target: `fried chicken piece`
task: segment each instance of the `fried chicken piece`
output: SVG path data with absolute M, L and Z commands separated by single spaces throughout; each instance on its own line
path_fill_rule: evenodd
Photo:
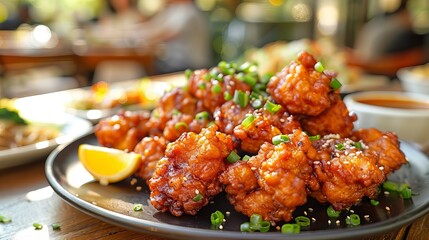
M 164 156 L 165 150 L 167 144 L 165 138 L 156 136 L 154 137 L 146 137 L 141 140 L 135 147 L 134 152 L 141 154 L 141 165 L 138 171 L 136 172 L 136 176 L 141 178 L 147 182 L 152 176 L 155 170 L 157 162 Z
M 330 83 L 332 76 L 316 71 L 314 68 L 316 61 L 312 55 L 304 51 L 298 55 L 297 61 L 294 61 L 271 79 L 267 86 L 267 91 L 275 101 L 285 107 L 290 114 L 300 114 L 312 116 L 317 116 L 330 107 L 331 103 L 329 96 L 333 91 L 330 85 Z
M 150 115 L 148 112 L 140 112 L 122 111 L 116 115 L 100 120 L 98 124 L 94 128 L 95 135 L 98 141 L 102 146 L 114 148 L 122 150 L 126 150 L 130 151 L 133 150 L 139 141 L 149 133 L 149 129 L 146 123 L 149 119 Z
M 244 92 L 250 92 L 251 88 L 249 85 L 242 81 L 238 80 L 234 74 L 230 75 L 223 75 L 217 67 L 211 69 L 211 71 L 219 72 L 221 80 L 218 80 L 211 77 L 210 71 L 206 69 L 198 70 L 194 71 L 189 80 L 189 92 L 194 96 L 201 101 L 204 107 L 213 113 L 217 107 L 219 107 L 226 102 L 224 95 L 227 93 L 233 96 L 236 90 L 240 90 Z
M 384 133 L 378 130 L 373 128 L 367 129 L 359 129 L 353 133 L 353 137 L 356 141 L 360 140 L 364 142 L 366 146 L 364 153 L 372 156 L 378 160 L 378 164 L 382 166 L 383 170 L 386 175 L 400 168 L 403 164 L 408 163 L 404 153 L 400 150 L 400 143 L 396 134 L 392 132 L 386 132 Z
M 152 205 L 160 211 L 164 212 L 168 211 L 175 216 L 180 216 L 184 214 L 194 215 L 216 195 L 222 191 L 222 185 L 219 180 L 219 176 L 226 168 L 225 158 L 229 155 L 233 148 L 233 143 L 231 137 L 217 131 L 217 126 L 213 125 L 203 129 L 200 134 L 189 132 L 182 135 L 179 139 L 172 143 L 168 144 L 164 157 L 158 163 L 155 172 L 149 182 L 149 187 L 151 191 L 150 198 Z
M 363 151 L 358 148 L 353 140 L 346 138 L 342 138 L 337 134 L 330 135 L 326 135 L 321 139 L 314 142 L 319 157 L 319 161 L 314 161 L 314 172 L 320 184 L 320 189 L 312 193 L 313 197 L 322 202 L 329 202 L 337 210 L 342 210 L 359 203 L 364 196 L 371 198 L 376 198 L 378 187 L 385 179 L 385 175 L 377 161 L 377 157 L 366 155 Z
M 263 219 L 275 222 L 283 220 L 290 221 L 295 208 L 306 203 L 308 193 L 307 188 L 318 183 L 312 174 L 312 170 L 311 159 L 315 158 L 316 151 L 307 135 L 299 129 L 288 135 L 291 141 L 274 145 L 268 142 L 262 145 L 257 155 L 252 157 L 247 161 L 239 161 L 229 166 L 225 172 L 221 175 L 220 180 L 226 186 L 225 189 L 230 203 L 233 204 L 236 210 L 248 216 L 256 213 L 261 215 Z
M 186 114 L 176 114 L 167 122 L 163 132 L 163 136 L 164 136 L 166 140 L 172 142 L 179 138 L 182 133 L 187 132 L 191 132 L 198 133 L 211 122 L 209 118 L 203 119 L 197 119 L 194 116 Z M 208 117 L 208 113 L 206 111 L 207 115 Z
M 301 125 L 295 116 L 291 115 L 282 107 L 278 112 L 274 113 L 272 113 L 265 109 L 266 108 L 261 108 L 257 110 L 254 112 L 259 113 L 271 122 L 271 124 L 278 128 L 282 134 L 288 134 L 293 133 L 293 131 L 297 129 L 301 129 Z
M 232 134 L 235 127 L 240 124 L 246 116 L 246 114 L 251 113 L 253 110 L 252 106 L 248 105 L 244 108 L 241 108 L 239 105 L 232 101 L 228 101 L 216 109 L 213 115 L 214 117 L 215 124 L 219 127 L 219 131 L 228 134 Z
M 312 135 L 317 135 L 338 134 L 343 137 L 350 137 L 352 133 L 354 126 L 353 122 L 357 120 L 357 116 L 353 113 L 350 113 L 342 100 L 339 94 L 331 94 L 330 96 L 332 104 L 331 106 L 319 115 L 315 116 L 302 116 L 298 118 L 301 124 L 303 129 L 307 132 Z

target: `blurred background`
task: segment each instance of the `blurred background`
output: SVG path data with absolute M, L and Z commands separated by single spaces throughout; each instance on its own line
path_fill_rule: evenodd
M 394 80 L 398 68 L 423 64 L 429 61 L 429 0 L 223 0 L 56 0 L 0 0 L 0 93 L 2 97 L 19 97 L 91 85 L 100 81 L 113 82 L 206 67 L 214 66 L 219 60 L 234 61 L 254 61 L 259 63 L 262 72 L 277 72 L 296 56 L 297 52 L 303 49 L 310 51 L 339 73 L 347 81 L 358 81 L 360 74 L 382 75 Z

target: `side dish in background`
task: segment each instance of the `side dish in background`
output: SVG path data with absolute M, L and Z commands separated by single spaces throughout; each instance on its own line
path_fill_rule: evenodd
M 423 147 L 429 146 L 429 96 L 421 94 L 408 92 L 371 91 L 367 92 L 353 93 L 345 96 L 344 101 L 348 108 L 357 114 L 358 118 L 355 124 L 357 128 L 365 128 L 374 127 L 386 131 L 394 131 L 400 139 L 406 140 L 417 143 Z
M 426 64 L 417 66 L 403 68 L 399 70 L 398 69 L 397 76 L 401 83 L 402 88 L 406 91 L 420 93 L 425 94 L 429 94 L 429 63 Z

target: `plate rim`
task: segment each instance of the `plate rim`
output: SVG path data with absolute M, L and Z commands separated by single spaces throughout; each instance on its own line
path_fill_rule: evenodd
M 324 230 L 304 231 L 299 234 L 293 235 L 288 235 L 278 232 L 258 233 L 260 232 L 246 233 L 236 231 L 201 229 L 197 228 L 174 225 L 162 222 L 155 222 L 148 220 L 134 217 L 112 211 L 90 203 L 74 195 L 65 189 L 56 179 L 54 173 L 54 163 L 58 160 L 57 155 L 73 144 L 93 134 L 93 131 L 78 138 L 71 142 L 59 146 L 49 155 L 45 164 L 45 174 L 48 182 L 57 194 L 67 203 L 78 210 L 98 219 L 105 222 L 134 231 L 160 236 L 179 239 L 189 239 L 189 237 L 203 237 L 206 239 L 244 239 L 270 239 L 315 240 L 339 239 L 372 236 L 394 230 L 398 229 L 414 221 L 428 212 L 429 212 L 429 199 L 412 211 L 405 212 L 386 220 L 355 228 L 347 228 Z M 420 154 L 429 162 L 429 157 L 427 156 L 412 144 L 406 141 L 401 141 L 401 143 L 406 145 Z M 170 235 L 174 230 L 174 236 Z

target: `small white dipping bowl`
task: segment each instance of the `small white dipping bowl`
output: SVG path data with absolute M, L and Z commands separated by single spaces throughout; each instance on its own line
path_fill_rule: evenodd
M 429 95 L 405 92 L 373 91 L 365 92 L 353 93 L 345 96 L 344 101 L 349 110 L 357 114 L 358 119 L 355 123 L 355 128 L 376 128 L 383 131 L 391 131 L 396 133 L 400 139 L 410 141 L 418 144 L 422 147 L 429 147 Z M 404 105 L 401 107 L 379 106 L 380 102 L 382 104 Z M 427 108 L 412 108 L 418 104 Z
M 429 62 L 428 64 L 411 67 L 409 67 L 403 68 L 398 70 L 397 75 L 397 76 L 400 81 L 402 87 L 405 91 L 418 93 L 427 94 L 429 95 Z

